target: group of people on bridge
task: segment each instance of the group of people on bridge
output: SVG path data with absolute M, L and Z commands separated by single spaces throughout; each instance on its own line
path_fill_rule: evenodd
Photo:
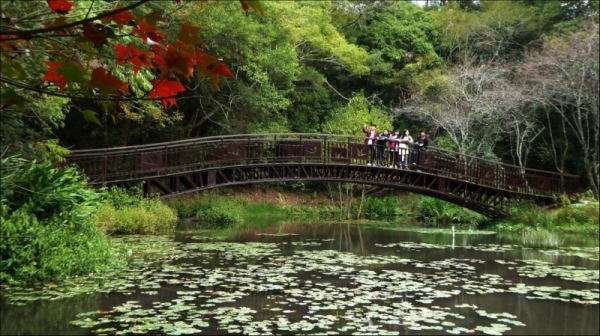
M 403 169 L 408 169 L 408 164 L 410 151 L 409 146 L 413 145 L 412 154 L 412 165 L 419 165 L 419 153 L 428 149 L 429 140 L 425 132 L 421 132 L 420 136 L 415 141 L 411 136 L 408 130 L 405 129 L 401 135 L 398 129 L 391 135 L 387 129 L 382 133 L 378 134 L 376 129 L 376 125 L 372 124 L 369 129 L 366 124 L 363 127 L 363 131 L 366 135 L 365 144 L 369 146 L 369 151 L 368 166 L 376 165 L 375 158 L 377 156 L 378 166 L 385 167 Z

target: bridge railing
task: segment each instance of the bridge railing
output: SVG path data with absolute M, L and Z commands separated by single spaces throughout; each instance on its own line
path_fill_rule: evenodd
M 319 164 L 364 165 L 371 159 L 370 150 L 363 137 L 320 134 L 249 134 L 247 135 L 219 136 L 137 146 L 87 150 L 75 150 L 67 158 L 67 163 L 75 163 L 84 170 L 94 184 L 133 180 L 219 167 L 259 164 L 288 164 L 292 163 Z M 535 195 L 570 194 L 577 191 L 578 176 L 524 168 L 462 154 L 434 147 L 418 153 L 418 157 L 414 157 L 412 144 L 407 151 L 409 165 L 414 159 L 418 161 L 417 169 L 423 172 L 461 181 L 512 191 Z

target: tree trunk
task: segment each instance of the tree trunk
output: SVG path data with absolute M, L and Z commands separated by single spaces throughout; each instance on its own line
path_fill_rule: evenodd
M 343 219 L 342 218 L 343 210 L 343 197 L 341 183 L 338 183 L 339 195 L 339 204 L 340 202 L 339 209 L 340 207 L 339 220 Z
M 362 184 L 362 188 L 360 201 L 358 210 L 357 219 L 358 221 L 361 217 L 362 207 L 363 207 L 365 195 L 366 191 L 365 186 L 366 185 Z
M 354 187 L 349 184 L 346 184 L 347 194 L 346 192 L 347 200 L 347 210 L 346 208 L 347 216 L 347 220 L 350 220 L 351 208 L 352 201 L 353 197 L 353 191 L 352 188 Z
M 129 137 L 129 132 L 131 121 L 129 118 L 125 118 L 123 127 L 122 146 L 127 146 Z
M 108 127 L 107 116 L 107 112 L 103 111 L 102 112 L 102 121 L 104 137 L 105 147 L 110 147 L 108 133 Z

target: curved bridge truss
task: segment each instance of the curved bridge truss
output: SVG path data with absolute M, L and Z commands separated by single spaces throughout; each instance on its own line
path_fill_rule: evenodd
M 527 198 L 543 204 L 553 203 L 557 194 L 571 194 L 578 190 L 578 176 L 561 174 L 518 167 L 431 147 L 425 152 L 420 152 L 417 166 L 410 170 L 404 170 L 366 165 L 370 152 L 362 137 L 313 134 L 258 134 L 201 138 L 150 145 L 74 151 L 67 158 L 67 163 L 75 163 L 89 176 L 91 185 L 119 185 L 127 188 L 144 181 L 144 192 L 148 195 L 158 194 L 162 197 L 198 191 L 217 187 L 256 183 L 292 181 L 330 181 L 369 184 L 405 190 L 442 199 L 476 211 L 492 218 L 504 217 L 506 200 Z M 412 162 L 412 154 L 409 150 L 409 162 Z

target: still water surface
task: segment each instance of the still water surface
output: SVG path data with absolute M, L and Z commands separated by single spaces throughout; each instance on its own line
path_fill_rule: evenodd
M 133 250 L 127 272 L 116 272 L 113 277 L 80 279 L 35 289 L 11 288 L 3 290 L 1 335 L 67 334 L 71 335 L 144 333 L 153 334 L 379 334 L 383 335 L 472 334 L 562 334 L 599 334 L 598 240 L 570 239 L 564 248 L 554 251 L 521 248 L 517 237 L 490 235 L 431 233 L 400 231 L 393 228 L 327 224 L 289 224 L 261 228 L 251 227 L 211 239 L 211 233 L 178 234 L 174 237 L 130 237 L 119 240 L 120 248 Z

